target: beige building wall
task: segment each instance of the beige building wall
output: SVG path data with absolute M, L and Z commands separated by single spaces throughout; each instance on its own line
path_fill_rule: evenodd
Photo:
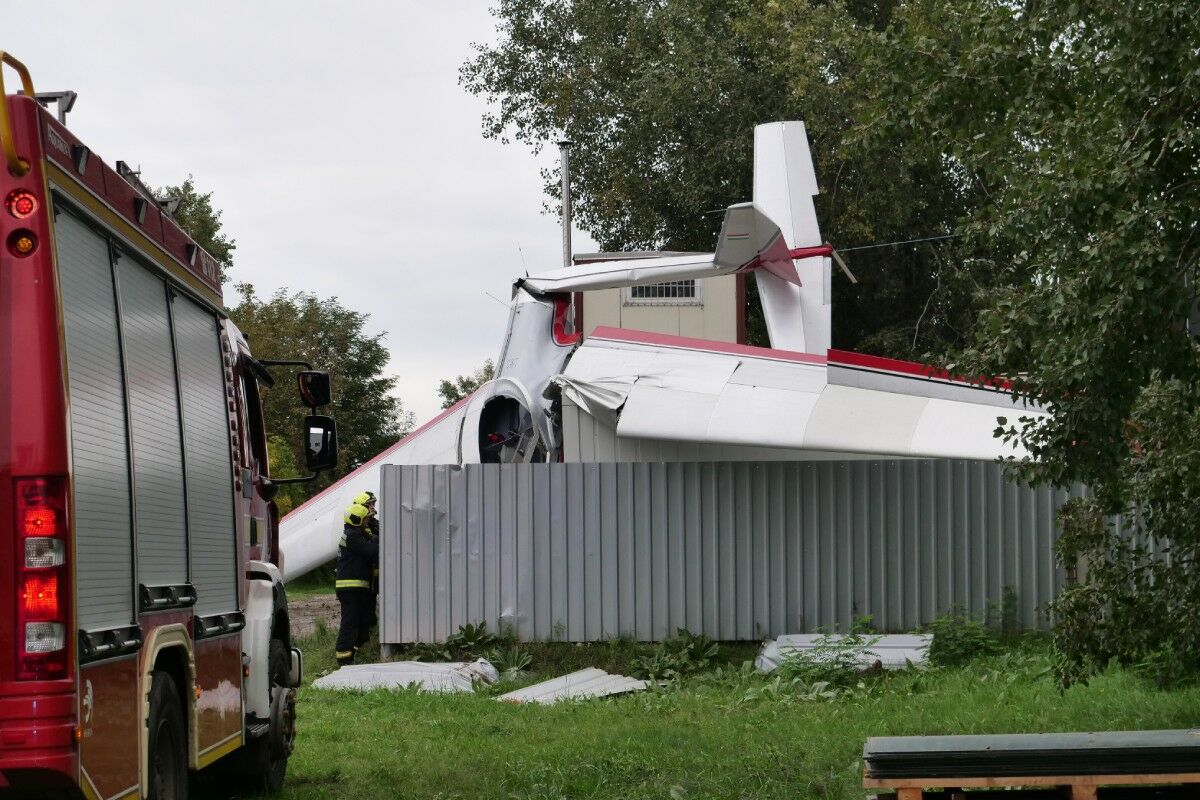
M 585 333 L 589 333 L 597 327 L 606 326 L 725 342 L 736 343 L 738 335 L 737 280 L 735 274 L 698 280 L 698 298 L 683 300 L 630 300 L 628 289 L 611 289 L 587 292 L 584 296 L 583 327 Z

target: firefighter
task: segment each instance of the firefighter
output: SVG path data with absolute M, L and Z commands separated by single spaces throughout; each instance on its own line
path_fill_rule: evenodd
M 378 542 L 379 530 L 376 496 L 372 491 L 364 491 L 353 497 L 353 502 L 366 507 L 370 512 L 368 527 Z M 377 622 L 377 616 L 379 585 L 379 571 L 378 562 L 376 562 L 371 587 L 374 597 L 374 601 L 371 606 L 370 627 L 374 627 Z
M 335 587 L 341 610 L 339 631 L 335 647 L 337 663 L 341 665 L 352 664 L 357 650 L 368 641 L 375 616 L 375 593 L 372 589 L 377 570 L 379 547 L 378 538 L 371 530 L 372 508 L 353 502 L 344 513 L 344 528 L 338 551 Z
M 364 491 L 353 497 L 353 503 L 361 505 L 369 509 L 370 513 L 370 527 L 373 533 L 378 537 L 379 531 L 379 526 L 376 505 L 376 495 L 370 491 Z

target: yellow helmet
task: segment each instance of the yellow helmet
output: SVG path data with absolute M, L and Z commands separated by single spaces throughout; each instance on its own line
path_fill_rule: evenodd
M 352 502 L 359 505 L 366 506 L 376 502 L 376 495 L 370 491 L 363 491 L 354 497 Z
M 358 503 L 352 503 L 346 510 L 344 514 L 344 520 L 346 524 L 356 527 L 361 527 L 369 517 L 371 512 L 367 507 Z

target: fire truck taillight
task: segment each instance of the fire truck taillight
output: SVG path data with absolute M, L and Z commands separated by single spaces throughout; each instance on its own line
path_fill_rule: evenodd
M 25 190 L 15 190 L 8 195 L 5 202 L 5 208 L 11 216 L 17 219 L 25 219 L 33 215 L 38 210 L 38 201 L 34 194 Z
M 17 632 L 25 636 L 17 649 L 16 676 L 18 680 L 49 680 L 68 677 L 69 671 L 66 633 L 68 620 L 69 574 L 66 568 L 66 482 L 60 478 L 36 478 L 15 480 L 15 507 L 18 537 L 17 570 Z
M 57 536 L 57 515 L 54 509 L 48 506 L 32 506 L 25 509 L 22 525 L 24 535 L 31 537 Z
M 59 615 L 59 609 L 58 580 L 56 575 L 52 573 L 44 576 L 37 573 L 31 573 L 26 575 L 24 579 L 22 604 L 24 613 L 27 619 L 53 619 Z
M 22 229 L 13 232 L 8 238 L 7 243 L 8 249 L 11 254 L 17 257 L 22 258 L 31 255 L 36 251 L 38 244 L 37 238 L 33 232 Z

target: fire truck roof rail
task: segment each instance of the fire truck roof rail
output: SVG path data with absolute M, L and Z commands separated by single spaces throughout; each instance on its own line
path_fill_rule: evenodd
M 31 165 L 17 154 L 11 126 L 3 80 L 3 69 L 0 65 L 0 142 L 9 171 L 16 176 L 22 176 L 29 171 Z M 6 64 L 16 71 L 22 82 L 22 94 L 32 98 L 35 94 L 32 81 L 28 70 L 23 63 L 5 51 L 0 51 L 0 64 Z
M 141 170 L 136 170 L 129 166 L 127 162 L 119 160 L 116 163 L 116 171 L 122 177 L 141 194 L 147 199 L 157 204 L 161 207 L 165 207 L 151 189 L 142 182 L 140 178 Z
M 50 103 L 54 103 L 56 116 L 59 122 L 65 125 L 67 113 L 71 111 L 78 97 L 77 92 L 70 90 L 51 92 L 40 92 L 34 95 L 36 101 L 44 107 L 48 108 Z

